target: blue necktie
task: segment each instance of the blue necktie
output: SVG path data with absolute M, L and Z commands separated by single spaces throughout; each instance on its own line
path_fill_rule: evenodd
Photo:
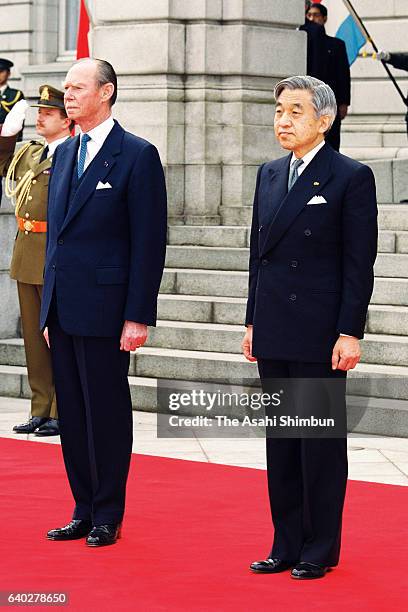
M 288 183 L 288 190 L 289 192 L 298 178 L 299 174 L 298 173 L 298 168 L 304 163 L 302 159 L 296 159 L 291 165 L 290 167 Z
M 81 138 L 81 141 L 79 155 L 77 170 L 78 170 L 78 178 L 79 180 L 84 172 L 84 170 L 85 163 L 87 148 L 87 144 L 90 139 L 91 141 L 91 137 L 86 133 L 84 133 Z

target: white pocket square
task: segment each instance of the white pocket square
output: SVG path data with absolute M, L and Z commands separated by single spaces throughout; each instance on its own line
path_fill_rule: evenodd
M 103 183 L 100 181 L 99 181 L 96 187 L 96 190 L 103 189 L 111 189 L 112 187 L 109 182 Z
M 326 200 L 323 196 L 318 195 L 314 195 L 307 203 L 307 205 L 323 204 L 328 202 Z

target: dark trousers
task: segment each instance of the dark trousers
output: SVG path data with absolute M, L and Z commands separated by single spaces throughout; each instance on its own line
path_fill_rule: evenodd
M 296 562 L 301 561 L 316 563 L 326 566 L 334 566 L 338 564 L 340 548 L 342 513 L 347 481 L 347 438 L 280 438 L 266 437 L 268 487 L 272 517 L 275 533 L 270 557 Z M 343 389 L 342 378 L 344 381 L 344 412 L 345 402 L 346 373 L 342 371 L 331 371 L 331 364 L 288 362 L 263 359 L 258 359 L 258 367 L 264 392 L 272 379 L 280 379 L 339 378 L 340 393 Z
M 333 124 L 330 130 L 326 136 L 325 139 L 332 147 L 334 150 L 339 151 L 340 147 L 340 143 L 341 121 L 339 115 L 337 115 Z
M 60 326 L 54 298 L 48 319 L 48 326 L 56 392 L 57 397 L 63 456 L 70 485 L 76 503 L 73 518 L 91 521 L 95 525 L 121 522 L 124 513 L 126 484 L 129 469 L 133 436 L 131 399 L 128 381 L 129 353 L 119 350 L 119 338 L 83 337 L 68 335 Z

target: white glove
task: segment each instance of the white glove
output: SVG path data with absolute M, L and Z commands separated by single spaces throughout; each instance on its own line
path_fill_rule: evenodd
M 1 136 L 13 136 L 17 134 L 22 130 L 23 124 L 25 119 L 26 111 L 29 107 L 29 105 L 25 99 L 19 101 L 15 104 L 7 115 L 4 122 L 1 132 Z
M 381 50 L 377 52 L 375 58 L 376 59 L 379 61 L 383 61 L 388 62 L 391 58 L 389 51 Z

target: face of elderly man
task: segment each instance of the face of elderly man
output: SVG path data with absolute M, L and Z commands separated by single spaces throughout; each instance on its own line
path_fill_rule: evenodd
M 109 100 L 113 93 L 114 87 L 112 83 L 107 83 L 100 86 L 98 82 L 98 65 L 94 60 L 90 59 L 75 64 L 68 71 L 64 85 L 65 92 L 64 99 L 65 106 L 68 117 L 81 125 L 81 120 L 85 120 L 98 117 L 109 105 Z
M 317 117 L 315 109 L 312 103 L 312 94 L 307 90 L 296 89 L 292 90 L 288 89 L 284 89 L 279 96 L 276 102 L 274 125 L 275 133 L 276 137 L 283 148 L 292 151 L 299 157 L 303 155 L 320 143 L 324 138 L 324 133 L 330 128 L 331 118 L 328 114 Z

